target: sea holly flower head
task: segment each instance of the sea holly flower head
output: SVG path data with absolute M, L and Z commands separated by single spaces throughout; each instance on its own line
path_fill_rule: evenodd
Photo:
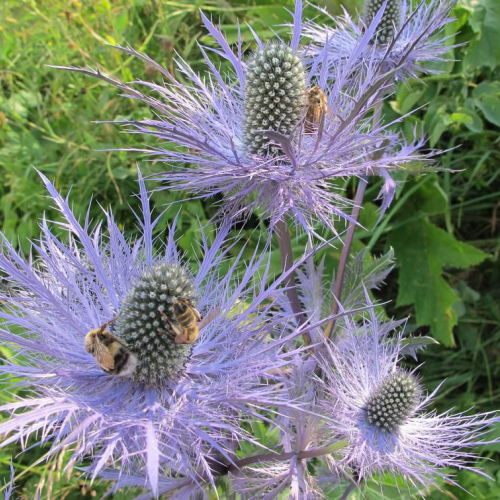
M 251 153 L 267 156 L 280 153 L 280 148 L 272 144 L 272 142 L 263 131 L 272 130 L 289 137 L 298 126 L 303 117 L 306 104 L 306 84 L 305 71 L 301 60 L 297 53 L 284 44 L 275 43 L 263 46 L 252 55 L 247 62 L 245 86 L 244 135 L 244 141 L 247 148 Z
M 120 312 L 113 326 L 113 332 L 117 337 L 125 342 L 132 352 L 137 354 L 138 361 L 133 376 L 136 381 L 151 385 L 161 385 L 165 379 L 173 378 L 184 369 L 193 347 L 191 343 L 176 343 L 175 328 L 182 328 L 177 319 L 176 308 L 195 306 L 196 294 L 192 280 L 186 268 L 180 265 L 163 262 L 152 266 L 139 277 L 123 301 Z
M 454 483 L 448 467 L 482 472 L 473 466 L 478 454 L 473 449 L 487 442 L 483 437 L 489 426 L 500 421 L 495 413 L 471 414 L 467 412 L 454 414 L 449 411 L 441 414 L 429 409 L 439 389 L 427 395 L 415 372 L 407 370 L 400 365 L 405 349 L 400 322 L 382 322 L 371 308 L 362 322 L 350 317 L 344 317 L 342 330 L 335 342 L 327 341 L 317 359 L 323 375 L 315 378 L 325 397 L 320 403 L 327 418 L 324 429 L 333 436 L 345 438 L 349 445 L 339 450 L 337 459 L 330 458 L 330 465 L 333 470 L 343 469 L 345 473 L 362 481 L 386 472 L 403 477 L 411 485 L 421 488 L 434 483 L 438 476 Z
M 395 34 L 401 25 L 401 8 L 402 0 L 389 0 L 386 2 L 383 0 L 366 0 L 364 6 L 363 16 L 363 21 L 366 26 L 369 26 L 381 8 L 385 7 L 383 10 L 383 16 L 378 26 L 376 38 L 374 42 L 382 45 L 390 43 L 393 39 Z
M 159 218 L 153 219 L 144 182 L 140 179 L 142 215 L 137 217 L 141 235 L 135 242 L 126 238 L 110 212 L 106 212 L 107 231 L 99 224 L 92 228 L 87 218 L 82 226 L 76 219 L 67 199 L 62 198 L 46 177 L 41 176 L 64 221 L 55 226 L 66 233 L 59 237 L 45 218 L 41 224 L 41 236 L 27 260 L 3 237 L 0 260 L 3 283 L 0 339 L 17 352 L 0 366 L 4 376 L 19 379 L 18 384 L 30 390 L 23 397 L 0 408 L 11 415 L 0 423 L 0 433 L 6 436 L 3 446 L 32 437 L 40 444 L 51 443 L 49 457 L 64 449 L 71 450 L 71 464 L 87 457 L 90 461 L 89 474 L 96 476 L 106 467 L 119 467 L 123 474 L 141 472 L 156 495 L 160 471 L 196 482 L 213 482 L 215 462 L 231 463 L 234 441 L 250 438 L 239 424 L 253 406 L 292 404 L 278 384 L 266 383 L 273 377 L 267 373 L 286 364 L 289 355 L 267 339 L 278 335 L 290 319 L 272 309 L 271 297 L 279 297 L 278 281 L 267 287 L 261 284 L 267 282 L 266 251 L 256 255 L 240 270 L 240 255 L 231 266 L 226 258 L 231 247 L 226 237 L 230 228 L 223 226 L 210 244 L 202 232 L 202 258 L 194 275 L 182 261 L 175 244 L 173 226 L 164 243 L 152 235 Z M 198 337 L 188 344 L 176 342 L 180 326 L 190 326 L 178 316 L 187 312 L 179 304 L 197 309 L 202 318 Z M 87 335 L 93 330 L 98 341 L 94 349 L 87 349 Z M 261 269 L 262 283 L 255 277 Z
M 154 110 L 156 118 L 118 122 L 133 133 L 153 136 L 159 140 L 157 146 L 139 149 L 160 161 L 170 164 L 169 170 L 154 174 L 151 178 L 164 184 L 161 188 L 182 189 L 202 198 L 217 195 L 221 197 L 219 215 L 230 222 L 259 209 L 269 219 L 271 231 L 286 215 L 311 234 L 323 226 L 335 231 L 334 222 L 340 218 L 350 220 L 349 212 L 352 202 L 344 198 L 335 181 L 346 177 L 370 174 L 379 175 L 381 169 L 399 169 L 418 157 L 416 151 L 421 144 L 400 144 L 400 136 L 386 126 L 369 124 L 372 111 L 392 82 L 393 73 L 376 74 L 374 67 L 353 78 L 358 59 L 357 55 L 336 70 L 335 78 L 329 80 L 328 46 L 318 49 L 308 69 L 304 67 L 305 58 L 298 49 L 302 33 L 302 2 L 298 0 L 295 7 L 291 40 L 262 41 L 255 35 L 255 51 L 245 55 L 240 38 L 233 51 L 220 30 L 202 13 L 204 25 L 220 48 L 200 47 L 208 69 L 205 76 L 198 75 L 184 60 L 177 60 L 177 71 L 182 74 L 183 84 L 154 60 L 129 48 L 119 48 L 157 68 L 166 79 L 163 85 L 141 81 L 126 84 L 90 69 L 66 68 L 96 77 L 117 87 L 125 96 L 142 101 Z M 213 51 L 230 66 L 219 70 L 208 56 Z
M 450 37 L 443 34 L 444 27 L 453 20 L 449 14 L 457 0 L 438 0 L 422 1 L 414 6 L 411 0 L 365 0 L 364 11 L 357 22 L 345 11 L 343 16 L 333 17 L 324 8 L 322 12 L 332 19 L 333 28 L 310 20 L 303 31 L 312 40 L 312 44 L 306 48 L 306 56 L 311 62 L 328 46 L 328 63 L 333 78 L 336 66 L 343 65 L 346 60 L 352 59 L 352 54 L 357 53 L 357 71 L 363 72 L 367 66 L 377 65 L 382 72 L 397 68 L 396 76 L 397 80 L 403 80 L 409 76 L 416 77 L 421 73 L 434 73 L 432 66 L 423 64 L 427 62 L 440 62 L 445 60 L 445 54 L 455 46 L 449 43 Z

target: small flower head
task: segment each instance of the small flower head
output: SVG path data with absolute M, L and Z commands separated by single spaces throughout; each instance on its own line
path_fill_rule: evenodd
M 420 400 L 420 385 L 413 374 L 400 370 L 385 378 L 369 397 L 367 401 L 364 409 L 366 425 L 371 427 L 375 432 L 395 433 L 413 414 Z
M 401 16 L 402 12 L 401 7 L 402 0 L 389 0 L 386 5 L 384 10 L 384 14 L 378 26 L 378 30 L 376 39 L 376 43 L 383 44 L 387 44 L 391 42 L 396 32 L 400 29 L 401 23 Z M 364 6 L 363 17 L 363 21 L 366 26 L 370 25 L 380 9 L 384 6 L 385 0 L 366 0 Z
M 344 438 L 350 444 L 339 451 L 340 461 L 330 460 L 330 466 L 335 469 L 339 467 L 363 481 L 377 474 L 388 472 L 404 477 L 412 486 L 423 486 L 434 484 L 437 475 L 453 482 L 453 478 L 444 469 L 448 467 L 480 471 L 473 467 L 476 457 L 473 448 L 486 443 L 480 439 L 491 424 L 498 422 L 500 418 L 494 414 L 438 413 L 429 409 L 436 392 L 426 395 L 415 373 L 404 370 L 400 365 L 404 350 L 402 334 L 390 335 L 401 323 L 382 323 L 371 309 L 369 315 L 361 324 L 348 317 L 343 320 L 344 329 L 334 344 L 328 341 L 325 351 L 317 357 L 324 377 L 316 380 L 326 396 L 321 403 L 326 417 L 325 432 L 340 439 Z
M 263 156 L 279 154 L 280 148 L 272 144 L 269 138 L 263 133 L 268 130 L 279 132 L 288 137 L 296 130 L 304 114 L 306 87 L 305 71 L 301 60 L 297 53 L 287 46 L 282 44 L 275 43 L 265 45 L 251 56 L 247 62 L 247 68 L 245 78 L 245 90 L 244 107 L 245 111 L 244 126 L 244 141 L 248 149 L 252 153 Z
M 239 257 L 223 274 L 219 268 L 231 246 L 225 242 L 230 227 L 222 227 L 210 245 L 202 232 L 202 258 L 196 274 L 191 274 L 177 251 L 172 227 L 164 244 L 152 236 L 158 219 L 152 219 L 146 188 L 141 179 L 142 217 L 138 217 L 141 233 L 138 241 L 128 241 L 109 212 L 106 232 L 99 223 L 93 230 L 88 220 L 82 226 L 76 219 L 67 200 L 60 196 L 47 178 L 42 177 L 63 218 L 60 227 L 67 232 L 64 239 L 57 236 L 46 220 L 42 221 L 40 241 L 32 248 L 36 259 L 22 257 L 4 237 L 0 254 L 0 268 L 8 290 L 1 293 L 2 301 L 0 339 L 18 352 L 13 360 L 5 360 L 0 369 L 5 377 L 18 377 L 22 386 L 30 387 L 29 396 L 1 406 L 0 411 L 11 414 L 0 423 L 0 434 L 8 436 L 1 445 L 33 436 L 42 444 L 51 443 L 50 457 L 67 447 L 72 451 L 71 464 L 86 458 L 90 461 L 89 473 L 96 477 L 105 467 L 116 467 L 124 474 L 144 475 L 154 495 L 158 492 L 160 472 L 191 482 L 214 482 L 213 461 L 231 463 L 234 442 L 249 437 L 239 424 L 249 405 L 261 406 L 289 401 L 279 385 L 266 383 L 268 370 L 277 370 L 288 362 L 288 354 L 267 339 L 281 335 L 283 315 L 274 321 L 269 296 L 280 296 L 276 285 L 258 285 L 255 276 L 262 267 L 266 252 L 251 259 L 246 268 L 239 271 Z M 190 345 L 175 342 L 181 326 L 186 326 L 185 315 L 188 306 L 197 310 L 201 316 L 198 338 Z M 112 363 L 121 359 L 109 355 L 124 350 L 138 361 L 131 372 L 122 373 Z M 87 349 L 87 335 L 97 329 L 103 337 L 99 352 Z M 262 272 L 263 284 L 268 280 L 267 272 Z M 238 268 L 238 282 L 232 279 Z M 100 330 L 107 324 L 107 334 Z

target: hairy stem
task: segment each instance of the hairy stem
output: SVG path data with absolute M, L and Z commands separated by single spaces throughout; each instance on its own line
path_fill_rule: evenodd
M 282 268 L 284 273 L 288 272 L 293 265 L 293 257 L 290 233 L 287 221 L 285 220 L 280 220 L 276 225 L 276 233 L 280 250 L 282 264 Z M 292 309 L 297 318 L 298 325 L 304 324 L 307 318 L 302 310 L 296 284 L 295 273 L 293 272 L 288 274 L 287 278 L 283 281 L 286 288 L 286 293 Z M 309 346 L 310 342 L 310 334 L 307 332 L 303 334 L 304 343 Z
M 368 175 L 360 176 L 355 197 L 353 211 L 351 215 L 352 219 L 349 224 L 343 248 L 341 254 L 335 282 L 334 295 L 332 303 L 332 316 L 338 313 L 340 302 L 341 304 L 345 272 L 349 258 L 353 239 L 360 213 L 368 181 Z M 382 99 L 375 106 L 372 120 L 373 128 L 377 127 L 380 123 L 382 110 Z M 328 325 L 325 331 L 325 335 L 327 338 L 332 336 L 336 320 L 332 320 Z

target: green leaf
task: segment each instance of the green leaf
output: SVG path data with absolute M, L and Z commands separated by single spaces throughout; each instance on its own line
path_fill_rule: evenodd
M 475 7 L 469 19 L 469 23 L 473 30 L 479 34 L 478 39 L 472 41 L 467 52 L 465 61 L 467 66 L 472 70 L 477 69 L 483 66 L 488 66 L 493 69 L 500 64 L 500 2 L 497 0 L 482 0 Z
M 416 321 L 419 326 L 430 325 L 432 337 L 447 346 L 454 346 L 453 328 L 457 323 L 457 318 L 453 306 L 459 299 L 458 295 L 443 278 L 443 268 L 447 266 L 464 269 L 482 262 L 488 255 L 471 245 L 458 241 L 450 234 L 435 226 L 426 218 L 422 218 L 412 223 L 404 225 L 392 232 L 388 244 L 394 247 L 399 267 L 399 291 L 397 299 L 397 306 L 414 304 L 416 312 Z
M 471 131 L 477 133 L 481 133 L 483 130 L 483 122 L 481 118 L 477 113 L 470 109 L 463 107 L 459 107 L 456 112 L 451 115 L 450 118 L 453 122 L 458 123 L 462 123 Z
M 475 99 L 480 99 L 485 96 L 491 95 L 496 96 L 500 96 L 500 82 L 495 82 L 485 81 L 481 83 L 473 90 L 472 95 Z
M 500 127 L 500 98 L 492 95 L 487 95 L 476 101 L 476 105 L 483 113 L 486 119 L 490 122 L 499 127 Z

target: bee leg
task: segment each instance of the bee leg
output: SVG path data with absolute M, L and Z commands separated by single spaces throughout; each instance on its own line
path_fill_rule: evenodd
M 160 310 L 161 315 L 165 317 L 166 318 L 169 325 L 173 332 L 173 333 L 167 332 L 169 331 L 166 332 L 169 337 L 174 339 L 175 343 L 184 343 L 184 339 L 185 337 L 184 332 L 184 328 L 180 325 L 179 324 L 172 321 L 171 320 L 165 312 L 161 311 Z
M 184 329 L 178 325 L 174 324 L 175 323 L 170 323 L 170 325 L 175 335 L 175 337 L 176 339 L 184 335 L 183 334 Z
M 196 320 L 198 323 L 202 321 L 202 319 L 200 313 L 196 308 L 192 307 L 192 310 L 196 318 Z

